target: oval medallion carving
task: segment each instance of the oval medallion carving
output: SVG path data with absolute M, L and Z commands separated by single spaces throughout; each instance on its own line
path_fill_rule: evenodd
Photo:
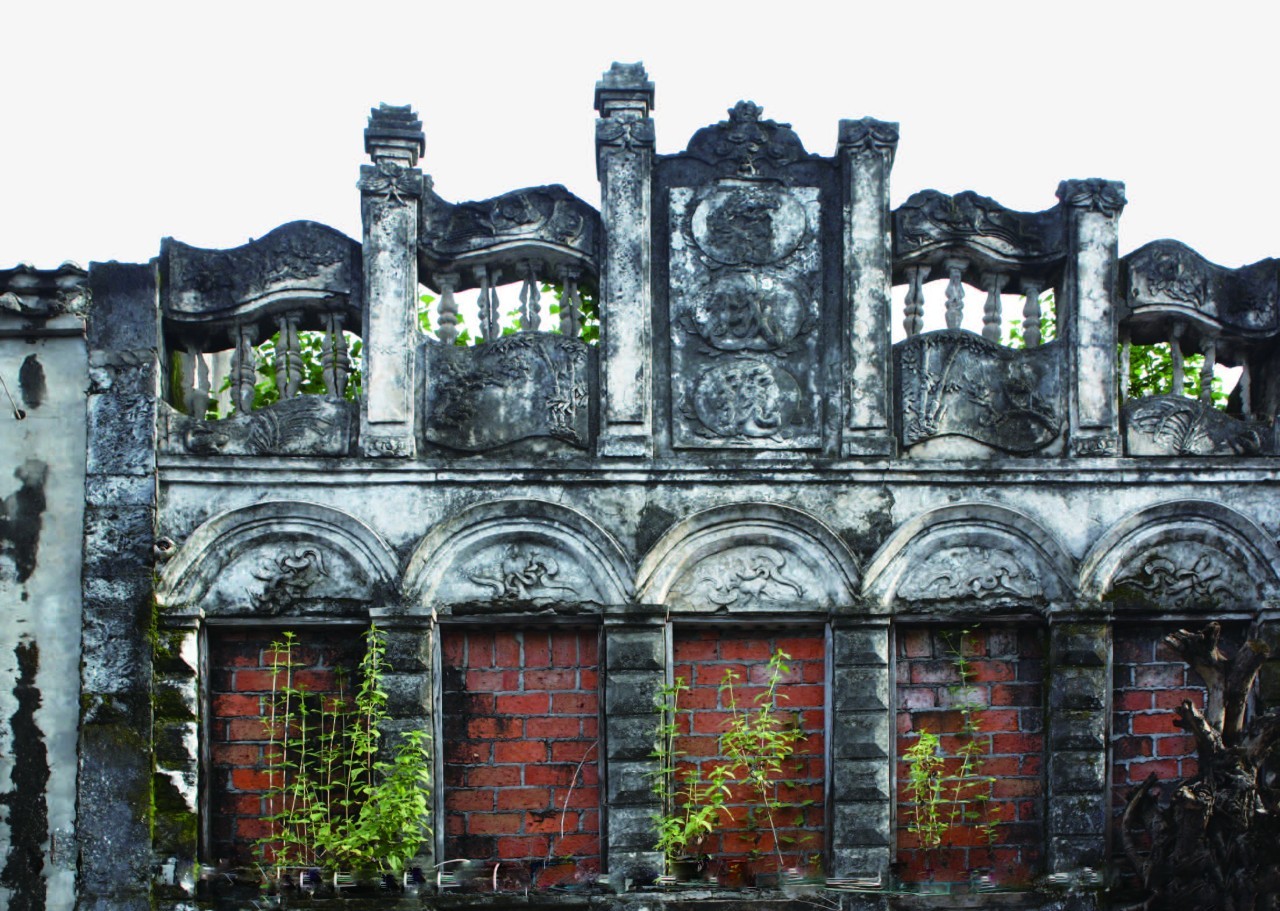
M 694 385 L 692 398 L 694 411 L 699 421 L 714 434 L 723 437 L 771 438 L 780 436 L 787 419 L 794 411 L 799 393 L 798 384 L 789 374 L 758 359 L 742 359 L 715 365 L 703 372 Z
M 708 257 L 727 265 L 762 265 L 776 262 L 793 253 L 804 239 L 807 223 L 804 207 L 787 192 L 772 188 L 758 187 L 735 187 L 717 190 L 706 197 L 695 209 L 690 223 L 693 237 L 698 246 Z
M 699 336 L 714 348 L 725 351 L 768 351 L 784 347 L 796 339 L 808 327 L 806 304 L 796 291 L 774 276 L 751 273 L 734 272 L 715 281 L 709 293 L 695 304 L 693 316 Z

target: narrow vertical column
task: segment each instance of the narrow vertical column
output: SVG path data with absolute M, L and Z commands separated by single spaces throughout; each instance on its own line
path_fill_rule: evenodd
M 842 334 L 843 386 L 846 399 L 841 451 L 845 456 L 891 455 L 894 450 L 891 403 L 892 376 L 891 327 L 892 244 L 889 199 L 889 179 L 898 140 L 898 124 L 868 118 L 840 121 L 839 148 L 844 198 L 844 320 Z
M 648 616 L 633 609 L 605 617 L 604 634 L 605 699 L 604 722 L 607 844 L 605 850 L 611 882 L 621 892 L 629 881 L 645 881 L 662 872 L 663 858 L 654 847 L 657 837 L 653 816 L 661 809 L 653 788 L 655 732 L 658 721 L 653 698 L 666 680 L 666 643 L 664 618 L 659 612 Z
M 1119 435 L 1116 380 L 1118 265 L 1118 218 L 1126 202 L 1123 183 L 1094 178 L 1062 181 L 1056 195 L 1067 209 L 1068 249 L 1058 313 L 1060 322 L 1065 315 L 1065 336 L 1069 350 L 1070 408 L 1069 444 L 1072 454 L 1079 456 L 1108 456 L 1118 454 Z
M 155 634 L 154 667 L 154 740 L 155 746 L 153 847 L 159 873 L 154 886 L 156 897 L 186 898 L 195 895 L 195 863 L 198 856 L 200 755 L 198 751 L 200 714 L 199 643 L 199 615 L 193 613 L 163 617 Z
M 596 126 L 597 172 L 601 185 L 602 215 L 606 238 L 600 290 L 602 415 L 599 437 L 600 455 L 645 457 L 652 454 L 653 423 L 652 390 L 651 188 L 655 135 L 651 113 L 655 91 L 642 65 L 614 63 L 595 87 L 595 106 L 600 115 Z
M 382 106 L 372 111 L 365 134 L 365 148 L 375 164 L 361 167 L 364 281 L 362 450 L 366 456 L 410 457 L 414 454 L 415 350 L 419 335 L 416 317 L 418 293 L 417 257 L 419 201 L 423 191 L 423 175 L 415 167 L 425 145 L 420 122 L 409 107 Z
M 830 736 L 829 776 L 832 813 L 830 875 L 836 877 L 887 874 L 893 844 L 890 775 L 894 752 L 890 692 L 889 630 L 886 622 L 838 621 L 832 630 Z
M 1037 279 L 1024 279 L 1021 284 L 1025 299 L 1023 307 L 1023 335 L 1026 348 L 1036 347 L 1041 344 L 1041 309 L 1040 304 L 1041 282 Z
M 1111 626 L 1105 621 L 1070 619 L 1050 623 L 1050 665 L 1047 676 L 1048 826 L 1049 872 L 1069 873 L 1085 867 L 1101 869 L 1107 858 L 1106 832 L 1109 807 L 1108 733 L 1110 729 L 1112 666 Z
M 391 669 L 383 678 L 383 687 L 387 694 L 387 709 L 391 719 L 381 746 L 383 759 L 390 761 L 404 734 L 411 731 L 434 731 L 433 662 L 434 651 L 431 639 L 434 632 L 430 615 L 406 614 L 398 609 L 374 609 L 370 618 L 385 634 L 385 657 Z M 425 834 L 419 852 L 410 866 L 419 866 L 428 876 L 435 862 L 436 839 Z M 433 738 L 429 744 L 432 755 L 431 767 L 436 770 L 441 766 L 435 759 L 444 747 Z M 443 831 L 443 820 L 435 817 L 422 820 L 433 833 Z M 433 795 L 443 792 L 444 782 L 433 776 L 431 787 Z
M 156 416 L 158 385 L 158 302 L 154 267 L 150 264 L 94 263 L 89 274 L 92 303 L 86 327 L 91 383 L 87 400 L 87 452 L 82 590 L 78 813 L 80 907 L 148 911 L 152 906 L 152 652 L 156 479 Z

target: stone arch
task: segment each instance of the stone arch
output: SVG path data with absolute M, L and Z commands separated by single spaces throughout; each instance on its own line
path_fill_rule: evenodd
M 1233 607 L 1253 607 L 1280 592 L 1280 549 L 1266 532 L 1249 518 L 1227 507 L 1207 500 L 1178 500 L 1139 510 L 1120 521 L 1094 544 L 1081 565 L 1081 595 L 1088 600 L 1112 600 L 1124 607 L 1158 605 L 1162 610 L 1214 610 Z
M 345 614 L 362 613 L 393 596 L 399 566 L 392 551 L 378 535 L 355 517 L 330 507 L 299 501 L 269 501 L 227 511 L 206 521 L 192 533 L 165 566 L 156 592 L 161 607 L 200 606 L 206 615 L 296 615 L 316 612 Z
M 929 604 L 932 611 L 950 604 L 968 611 L 977 605 L 983 611 L 1034 609 L 1043 614 L 1052 603 L 1070 599 L 1073 563 L 1056 538 L 1026 514 L 995 504 L 967 503 L 938 508 L 919 515 L 899 527 L 881 547 L 866 568 L 863 595 L 876 609 L 892 613 L 901 602 Z
M 406 570 L 403 588 L 408 604 L 432 608 L 471 604 L 501 611 L 520 606 L 621 604 L 629 602 L 631 568 L 620 546 L 609 533 L 580 512 L 556 503 L 533 499 L 507 499 L 476 505 L 433 528 L 416 546 Z
M 715 507 L 686 518 L 668 530 L 645 557 L 639 572 L 638 592 L 640 601 L 666 605 L 669 609 L 689 612 L 742 611 L 765 611 L 790 608 L 830 608 L 853 603 L 858 589 L 858 573 L 853 555 L 835 533 L 816 517 L 791 507 L 762 503 L 747 503 Z

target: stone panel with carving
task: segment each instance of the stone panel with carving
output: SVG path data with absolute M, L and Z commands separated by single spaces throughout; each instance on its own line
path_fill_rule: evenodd
M 312 614 L 353 614 L 367 609 L 371 596 L 371 582 L 366 572 L 345 554 L 318 541 L 299 541 L 281 535 L 277 541 L 265 542 L 238 555 L 222 567 L 202 602 L 204 610 L 209 614 L 269 616 Z
M 423 439 L 428 443 L 464 451 L 482 451 L 532 437 L 549 437 L 583 450 L 590 444 L 590 386 L 594 350 L 579 341 L 552 334 L 522 332 L 470 348 L 427 343 Z
M 1114 575 L 1109 598 L 1120 603 L 1154 603 L 1164 610 L 1211 610 L 1257 603 L 1261 596 L 1259 580 L 1251 579 L 1245 567 L 1233 557 L 1200 541 L 1168 541 L 1142 551 L 1125 561 Z
M 751 101 L 741 101 L 728 111 L 729 119 L 701 129 L 691 139 L 685 154 L 714 167 L 721 177 L 754 179 L 763 178 L 787 180 L 789 166 L 810 158 L 801 141 L 790 125 L 762 118 L 763 109 Z
M 964 436 L 1010 454 L 1027 454 L 1045 449 L 1059 439 L 1066 417 L 1062 389 L 1061 343 L 1054 343 L 1024 350 L 1010 349 L 963 330 L 945 330 L 916 336 L 895 346 L 900 434 L 904 448 L 944 435 Z
M 958 545 L 934 551 L 924 560 L 912 565 L 898 584 L 897 596 L 904 601 L 933 601 L 975 599 L 1035 599 L 1044 597 L 1044 593 L 1033 568 L 1026 566 L 1009 550 L 979 545 Z
M 784 188 L 772 183 L 725 179 L 703 188 L 675 187 L 670 192 L 670 299 L 672 359 L 673 444 L 685 448 L 811 449 L 821 445 L 820 335 L 821 257 L 817 234 L 820 212 L 818 187 Z
M 1275 428 L 1263 422 L 1243 419 L 1183 396 L 1161 395 L 1127 402 L 1122 411 L 1122 416 L 1126 453 L 1131 456 L 1181 456 L 1224 455 L 1249 456 L 1276 453 Z
M 730 547 L 711 555 L 689 567 L 672 585 L 666 604 L 692 612 L 765 611 L 784 609 L 788 605 L 814 600 L 827 587 L 815 576 L 815 569 L 800 554 L 777 546 L 743 544 Z
M 159 447 L 163 452 L 197 454 L 301 456 L 345 456 L 351 454 L 359 429 L 358 405 L 354 402 L 327 396 L 308 395 L 283 400 L 260 410 L 213 421 L 203 420 L 182 414 L 163 402 L 159 406 Z

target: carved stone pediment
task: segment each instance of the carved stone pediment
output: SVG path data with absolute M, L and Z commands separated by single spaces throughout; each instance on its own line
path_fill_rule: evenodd
M 272 321 L 277 314 L 302 309 L 301 329 L 323 329 L 322 315 L 326 311 L 342 311 L 353 325 L 360 325 L 362 261 L 360 244 L 333 229 L 315 222 L 299 221 L 280 226 L 261 238 L 236 248 L 221 250 L 196 248 L 167 237 L 162 243 L 160 261 L 162 281 L 162 307 L 167 334 L 185 344 L 193 344 L 209 351 L 208 332 L 215 327 L 229 331 L 233 324 L 258 324 L 260 337 L 269 337 L 277 328 Z
M 922 602 L 974 599 L 980 601 L 1004 599 L 1023 600 L 1044 600 L 1044 591 L 1034 569 L 1009 549 L 989 545 L 963 544 L 937 549 L 910 567 L 898 585 L 897 594 L 901 601 Z
M 165 452 L 204 455 L 345 456 L 351 454 L 358 434 L 359 422 L 358 406 L 355 402 L 324 396 L 307 395 L 282 400 L 257 411 L 217 420 L 203 420 L 181 414 L 164 402 L 158 408 L 160 449 Z
M 904 448 L 946 434 L 964 436 L 1011 454 L 1025 454 L 1045 449 L 1059 438 L 1066 418 L 1063 390 L 1062 348 L 1059 342 L 1023 350 L 1010 349 L 963 330 L 945 330 L 918 335 L 895 345 L 901 441 Z
M 670 190 L 670 287 L 672 366 L 673 444 L 682 448 L 810 449 L 821 445 L 820 340 L 822 278 L 817 228 L 820 216 L 818 187 L 786 187 L 737 180 L 724 180 L 699 188 L 677 187 Z
M 1260 597 L 1259 582 L 1248 577 L 1246 568 L 1230 555 L 1197 541 L 1172 541 L 1151 548 L 1134 555 L 1121 564 L 1114 577 L 1108 599 L 1124 604 L 1137 603 L 1155 605 L 1164 610 L 1213 610 L 1257 603 Z
M 698 130 L 690 140 L 686 154 L 714 167 L 721 176 L 754 179 L 786 179 L 788 166 L 811 157 L 790 125 L 763 118 L 763 109 L 753 102 L 739 101 L 728 113 L 728 119 Z
M 426 442 L 458 450 L 483 451 L 532 437 L 549 437 L 583 450 L 590 444 L 590 378 L 596 351 L 578 340 L 547 333 L 522 332 L 472 347 L 426 344 L 426 374 L 423 390 L 426 417 L 423 435 Z
M 1161 395 L 1127 402 L 1121 411 L 1126 451 L 1129 456 L 1175 456 L 1226 455 L 1247 456 L 1269 454 L 1276 452 L 1274 428 L 1262 422 L 1243 419 L 1183 396 Z
M 544 263 L 572 265 L 581 269 L 593 282 L 598 274 L 599 251 L 602 240 L 601 219 L 597 210 L 558 184 L 516 190 L 488 200 L 450 204 L 429 190 L 423 196 L 419 252 L 428 273 L 455 269 L 459 276 L 454 291 L 478 286 L 469 265 L 511 266 L 511 278 L 525 276 L 521 264 L 530 259 Z

